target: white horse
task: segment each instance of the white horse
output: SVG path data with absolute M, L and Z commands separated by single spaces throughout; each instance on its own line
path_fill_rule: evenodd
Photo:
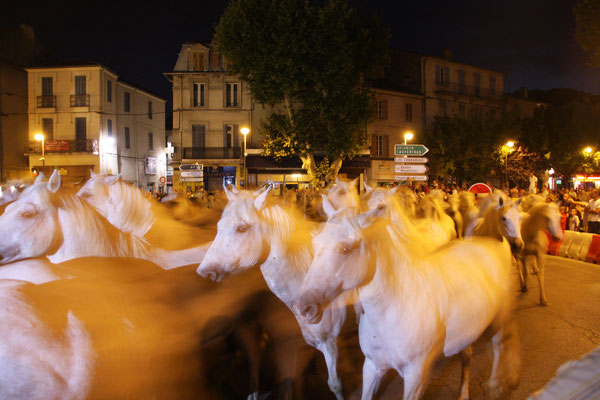
M 216 232 L 211 228 L 195 228 L 171 218 L 168 211 L 159 203 L 151 201 L 142 191 L 130 184 L 121 180 L 116 176 L 97 175 L 92 172 L 92 176 L 80 190 L 77 195 L 89 203 L 113 225 L 124 232 L 129 232 L 138 237 L 143 238 L 152 245 L 167 250 L 179 250 L 197 246 L 210 241 Z
M 545 267 L 544 256 L 548 247 L 548 239 L 542 230 L 547 230 L 552 236 L 554 241 L 562 240 L 563 234 L 561 227 L 561 216 L 557 207 L 554 203 L 537 202 L 537 204 L 530 208 L 522 222 L 521 229 L 521 233 L 524 243 L 524 247 L 517 259 L 519 263 L 519 271 L 521 282 L 521 289 L 523 292 L 527 291 L 527 278 L 529 267 L 537 273 L 540 293 L 540 305 L 547 305 L 547 298 L 545 293 L 544 280 Z
M 129 233 L 122 232 L 113 226 L 92 207 L 80 198 L 69 193 L 59 192 L 61 181 L 59 173 L 56 169 L 47 183 L 41 182 L 28 187 L 22 192 L 18 199 L 7 206 L 4 214 L 0 216 L 0 265 L 24 259 L 45 256 L 53 263 L 58 263 L 75 258 L 95 256 L 100 257 L 125 257 L 140 258 L 152 261 L 166 269 L 198 263 L 205 254 L 205 248 L 197 248 L 175 251 L 168 251 L 151 247 L 145 240 Z
M 462 216 L 463 222 L 463 229 L 462 236 L 464 236 L 466 228 L 476 219 L 479 217 L 479 210 L 475 204 L 475 193 L 468 191 L 461 191 L 458 196 L 459 200 L 459 210 Z
M 426 232 L 432 235 L 445 235 L 445 241 L 449 241 L 457 237 L 457 231 L 454 221 L 444 210 L 441 199 L 435 195 L 427 195 L 420 200 L 417 213 L 421 218 L 416 218 L 415 223 L 421 231 Z
M 393 222 L 387 217 L 378 217 L 383 208 L 378 208 L 359 215 L 352 210 L 344 210 L 329 220 L 313 241 L 315 248 L 315 257 L 303 284 L 302 294 L 297 305 L 308 320 L 317 323 L 321 320 L 323 308 L 343 292 L 358 288 L 360 301 L 365 313 L 360 318 L 359 333 L 360 345 L 364 354 L 362 399 L 372 399 L 381 379 L 388 369 L 395 369 L 404 379 L 404 399 L 420 398 L 433 362 L 442 354 L 449 356 L 460 352 L 463 359 L 461 398 L 468 398 L 468 365 L 472 354 L 471 345 L 490 326 L 493 330 L 494 361 L 489 386 L 495 392 L 499 392 L 502 382 L 512 386 L 517 381 L 519 360 L 517 339 L 512 318 L 512 298 L 510 279 L 511 256 L 508 244 L 485 238 L 479 238 L 466 241 L 454 241 L 428 256 L 405 244 L 397 235 Z
M 218 224 L 217 235 L 197 271 L 201 275 L 218 281 L 228 274 L 234 274 L 258 265 L 271 291 L 292 310 L 300 326 L 305 341 L 323 353 L 329 374 L 328 385 L 338 399 L 343 399 L 341 383 L 337 373 L 337 360 L 338 354 L 337 339 L 346 316 L 346 301 L 343 297 L 324 310 L 324 317 L 319 324 L 310 324 L 292 307 L 313 256 L 311 239 L 318 225 L 309 222 L 294 214 L 294 209 L 280 205 L 267 205 L 268 189 L 254 193 L 247 191 L 236 193 L 225 188 L 229 201 Z M 340 206 L 344 205 L 348 190 L 343 191 L 338 189 L 334 197 Z

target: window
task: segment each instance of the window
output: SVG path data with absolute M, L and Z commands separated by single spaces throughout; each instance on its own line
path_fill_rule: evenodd
M 406 122 L 412 122 L 412 104 L 410 103 L 406 103 L 405 106 L 405 118 Z
M 459 116 L 464 117 L 466 113 L 466 108 L 465 104 L 459 104 L 458 107 Z
M 128 92 L 124 92 L 124 111 L 126 112 L 130 112 L 130 93 Z
M 44 139 L 47 141 L 48 140 L 53 140 L 53 119 L 51 118 L 43 118 L 42 121 L 42 131 L 44 135 Z
M 226 107 L 237 107 L 238 105 L 238 83 L 226 83 Z
M 378 100 L 377 103 L 377 118 L 380 120 L 387 120 L 388 116 L 388 113 L 387 100 Z
M 205 148 L 205 126 L 203 125 L 192 125 L 192 147 L 195 149 Z
M 199 52 L 195 52 L 192 56 L 193 63 L 192 68 L 192 70 L 197 71 L 203 71 L 204 69 L 204 54 Z
M 112 137 L 112 121 L 111 119 L 107 119 L 107 133 L 108 137 Z
M 496 109 L 492 108 L 489 110 L 489 114 L 491 117 L 495 117 L 496 115 Z
M 475 73 L 474 76 L 474 95 L 476 96 L 480 96 L 480 88 L 481 76 L 479 73 Z
M 494 76 L 490 76 L 490 94 L 494 95 L 496 92 L 496 80 Z
M 466 93 L 465 76 L 465 71 L 463 70 L 459 70 L 458 73 L 458 90 L 459 94 L 464 94 Z
M 203 83 L 193 83 L 193 106 L 196 107 L 204 107 L 205 105 L 205 84 Z
M 148 133 L 148 148 L 151 153 L 153 150 L 153 133 L 149 132 L 151 133 Z
M 86 151 L 86 117 L 81 117 L 79 118 L 75 118 L 75 138 L 76 140 L 75 145 L 76 151 Z
M 42 77 L 42 96 L 52 96 L 53 94 L 53 78 L 51 77 Z
M 439 115 L 442 116 L 446 116 L 446 102 L 444 101 L 440 101 L 439 104 Z
M 373 134 L 371 140 L 372 140 L 371 155 L 373 157 L 388 157 L 389 137 L 388 135 L 383 135 Z
M 233 125 L 225 125 L 224 142 L 224 147 L 227 148 L 232 148 L 233 146 Z
M 112 102 L 112 81 L 108 80 L 107 81 L 107 102 Z
M 77 95 L 81 95 L 86 94 L 86 76 L 75 76 L 75 94 Z
M 450 82 L 450 72 L 449 67 L 441 67 L 438 65 L 436 65 L 436 84 L 442 86 L 449 86 Z
M 151 119 L 152 119 L 153 112 L 152 107 L 152 102 L 149 101 L 148 104 L 148 118 Z
M 71 102 L 71 106 L 78 107 L 88 106 L 88 98 L 86 95 L 86 76 L 75 76 L 75 94 L 72 98 Z
M 130 149 L 130 131 L 129 127 L 125 127 L 124 130 L 125 130 L 124 134 L 125 138 L 125 147 L 126 149 Z

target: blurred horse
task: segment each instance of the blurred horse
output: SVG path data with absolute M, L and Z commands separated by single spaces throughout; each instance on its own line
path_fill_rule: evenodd
M 519 271 L 521 283 L 521 289 L 523 292 L 527 291 L 527 277 L 530 266 L 537 274 L 540 293 L 540 305 L 547 305 L 547 298 L 545 293 L 544 280 L 545 269 L 544 256 L 548 247 L 548 240 L 543 230 L 548 231 L 552 236 L 554 241 L 562 240 L 563 234 L 561 227 L 561 216 L 557 206 L 553 203 L 537 202 L 537 204 L 530 208 L 522 222 L 521 227 L 521 233 L 524 243 L 524 247 L 517 259 L 519 263 Z
M 420 398 L 433 363 L 442 354 L 449 356 L 461 352 L 463 363 L 461 398 L 468 398 L 469 361 L 472 355 L 471 345 L 490 326 L 493 331 L 494 362 L 488 386 L 497 394 L 501 389 L 501 384 L 514 385 L 518 376 L 519 354 L 514 322 L 512 318 L 512 297 L 510 279 L 511 254 L 506 243 L 480 237 L 469 241 L 454 241 L 428 256 L 399 238 L 389 215 L 381 216 L 385 205 L 359 215 L 353 210 L 342 210 L 328 221 L 313 241 L 315 256 L 304 282 L 297 306 L 309 321 L 317 323 L 321 320 L 324 307 L 345 291 L 357 289 L 364 314 L 360 317 L 359 333 L 360 345 L 364 354 L 362 399 L 372 399 L 381 379 L 388 369 L 395 369 L 404 379 L 404 399 Z

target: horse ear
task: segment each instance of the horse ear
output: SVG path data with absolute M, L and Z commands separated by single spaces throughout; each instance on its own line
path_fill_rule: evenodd
M 367 195 L 373 191 L 373 188 L 370 186 L 365 182 L 363 182 L 363 183 L 365 190 L 365 194 Z
M 326 195 L 322 194 L 322 203 L 323 209 L 329 219 L 330 218 L 334 215 L 336 211 Z
M 397 185 L 399 186 L 393 187 L 390 191 L 390 193 L 395 194 L 400 190 L 401 186 Z
M 43 172 L 39 172 L 39 173 L 35 180 L 34 179 L 34 184 L 42 183 L 45 178 L 45 174 Z
M 361 214 L 357 217 L 360 228 L 364 229 L 368 227 L 381 215 L 382 211 L 386 208 L 385 204 L 379 204 L 377 207 Z
M 94 178 L 96 175 L 93 169 L 90 169 L 90 178 Z
M 254 207 L 258 210 L 260 210 L 265 206 L 267 197 L 270 191 L 272 185 L 268 185 L 267 190 L 265 190 L 257 196 L 254 200 Z
M 228 185 L 224 183 L 223 185 L 224 191 L 229 201 L 231 201 L 235 200 L 237 194 L 230 190 L 229 189 Z
M 49 191 L 53 193 L 57 192 L 61 185 L 61 177 L 59 171 L 55 169 L 48 181 L 47 186 Z
M 498 205 L 501 207 L 504 205 L 504 200 L 502 196 L 499 197 Z
M 107 185 L 111 185 L 116 183 L 120 178 L 120 174 L 118 175 L 110 175 L 105 177 L 104 179 L 104 183 Z

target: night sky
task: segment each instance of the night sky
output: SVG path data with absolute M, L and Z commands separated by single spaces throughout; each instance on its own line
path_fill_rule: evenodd
M 574 40 L 575 21 L 571 8 L 576 0 L 514 0 L 492 1 L 471 0 L 408 2 L 373 0 L 350 0 L 353 5 L 379 16 L 383 25 L 391 29 L 391 47 L 437 56 L 446 48 L 452 51 L 454 60 L 506 72 L 508 76 L 508 90 L 513 91 L 521 87 L 545 89 L 568 87 L 600 95 L 600 70 L 586 67 L 586 55 Z M 167 99 L 171 97 L 170 85 L 162 74 L 173 69 L 182 42 L 210 40 L 214 27 L 229 1 L 161 2 L 159 7 L 150 2 L 106 2 L 75 3 L 45 2 L 35 6 L 30 2 L 12 0 L 13 4 L 3 5 L 0 23 L 1 28 L 15 27 L 22 23 L 32 25 L 38 38 L 58 57 L 66 59 L 82 59 L 100 62 L 115 71 L 124 79 L 156 93 Z

